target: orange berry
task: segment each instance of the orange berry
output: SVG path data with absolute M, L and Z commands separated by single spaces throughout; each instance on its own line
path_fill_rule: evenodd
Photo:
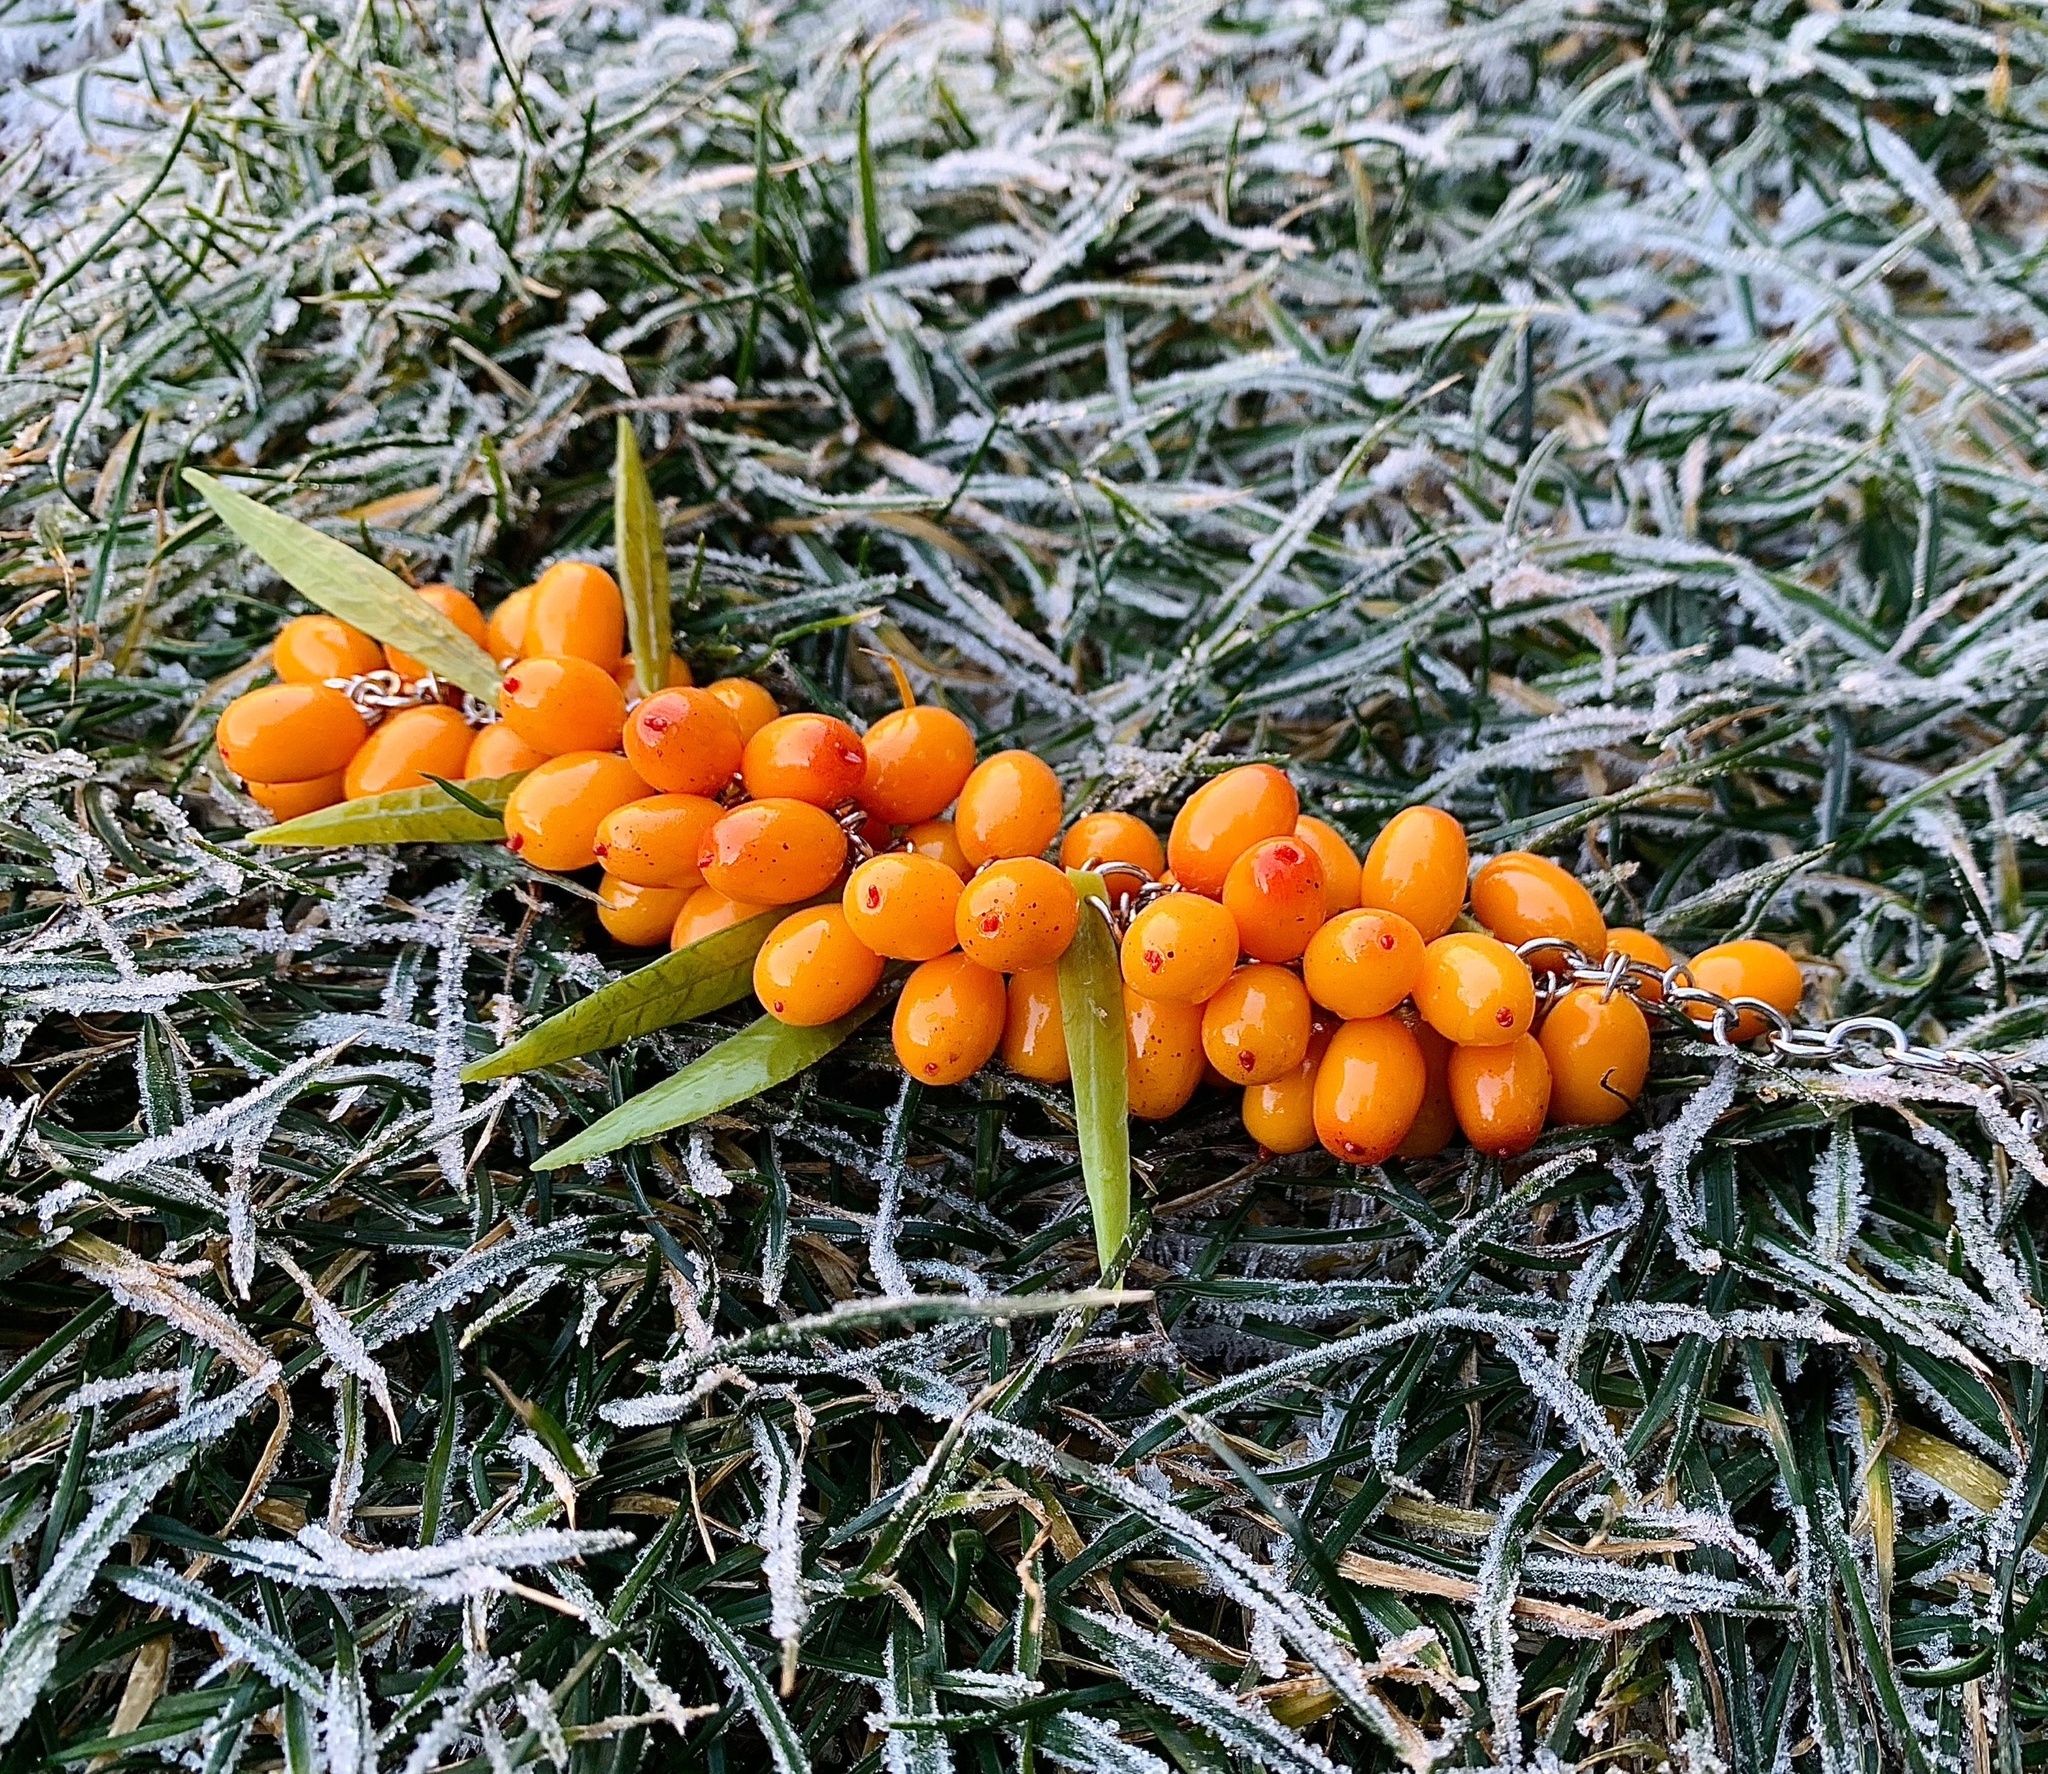
M 1201 1037 L 1201 1010 L 1195 1005 L 1146 998 L 1126 984 L 1123 991 L 1126 1027 L 1126 1079 L 1129 1115 L 1142 1120 L 1161 1120 L 1175 1114 L 1188 1103 L 1203 1078 L 1207 1064 Z
M 1425 947 L 1414 927 L 1398 914 L 1360 907 L 1334 916 L 1314 933 L 1303 957 L 1303 978 L 1313 1001 L 1346 1020 L 1356 1020 L 1387 1014 L 1415 990 L 1422 970 Z
M 615 580 L 604 569 L 584 562 L 564 561 L 548 568 L 531 588 L 523 640 L 526 654 L 579 658 L 595 664 L 609 674 L 618 666 L 626 642 L 623 597 Z
M 1623 991 L 1606 997 L 1601 986 L 1580 986 L 1565 992 L 1548 1009 L 1538 1037 L 1551 1077 L 1550 1118 L 1561 1125 L 1607 1125 L 1624 1116 L 1641 1094 L 1650 1062 L 1651 1038 L 1647 1021 L 1639 1005 Z
M 1400 1014 L 1403 1023 L 1415 1037 L 1424 1059 L 1426 1074 L 1424 1097 L 1407 1135 L 1396 1148 L 1396 1156 L 1416 1159 L 1436 1156 L 1448 1146 L 1458 1129 L 1448 1085 L 1448 1063 L 1453 1045 L 1410 1009 Z
M 964 881 L 973 875 L 974 866 L 966 857 L 959 844 L 954 823 L 949 820 L 932 820 L 918 823 L 908 828 L 903 837 L 909 851 L 942 862 Z
M 962 889 L 955 911 L 954 929 L 962 951 L 982 965 L 1000 972 L 1014 972 L 1055 962 L 1066 952 L 1078 929 L 1080 910 L 1076 892 L 1064 873 L 1039 858 L 1026 856 L 1000 860 L 980 870 Z
M 1125 812 L 1107 811 L 1084 814 L 1069 827 L 1061 842 L 1060 865 L 1070 869 L 1088 869 L 1099 863 L 1120 862 L 1135 865 L 1156 881 L 1165 871 L 1165 852 L 1158 835 L 1141 820 Z M 1107 876 L 1111 889 L 1128 889 L 1129 877 Z
M 897 1058 L 905 1073 L 923 1083 L 938 1086 L 959 1084 L 981 1069 L 995 1054 L 1005 1028 L 1006 998 L 1003 977 L 956 952 L 922 962 L 904 981 L 892 1021 L 892 1039 Z
M 341 773 L 369 735 L 362 716 L 343 692 L 321 685 L 279 684 L 262 687 L 235 698 L 222 712 L 216 724 L 215 743 L 228 770 L 246 780 L 274 784 L 306 781 Z
M 279 679 L 287 683 L 322 684 L 332 678 L 350 678 L 378 670 L 384 666 L 384 650 L 372 637 L 331 615 L 317 614 L 296 617 L 282 626 L 272 645 L 271 665 Z
M 845 864 L 848 842 L 844 830 L 826 812 L 806 802 L 783 798 L 746 802 L 724 813 L 707 831 L 699 848 L 698 863 L 704 882 L 729 897 L 767 906 L 793 904 L 822 895 L 834 884 Z
M 440 583 L 418 587 L 418 595 L 452 621 L 466 635 L 481 647 L 488 647 L 488 628 L 484 616 L 472 599 L 452 586 Z M 405 681 L 415 681 L 428 675 L 428 668 L 421 662 L 387 645 L 383 649 L 385 664 Z
M 786 1024 L 808 1028 L 833 1022 L 854 1010 L 880 982 L 884 961 L 854 936 L 840 907 L 835 904 L 795 911 L 774 927 L 755 960 L 752 977 L 756 996 L 768 1014 Z
M 1064 1083 L 1071 1077 L 1071 1064 L 1065 1036 L 1056 963 L 1015 972 L 1008 980 L 1006 1016 L 1000 1051 L 1005 1064 L 1019 1076 L 1046 1084 Z
M 670 946 L 674 949 L 683 948 L 774 908 L 758 904 L 734 900 L 712 888 L 701 886 L 689 892 L 670 933 Z
M 1293 834 L 1299 814 L 1298 795 L 1284 772 L 1267 764 L 1238 766 L 1202 784 L 1190 795 L 1173 821 L 1166 852 L 1169 865 L 1182 888 L 1211 897 L 1221 896 L 1232 863 L 1259 841 Z
M 1424 1020 L 1455 1045 L 1476 1047 L 1506 1044 L 1528 1033 L 1534 1018 L 1535 995 L 1533 978 L 1527 965 L 1506 945 L 1491 937 L 1472 933 L 1458 933 L 1437 938 L 1426 946 L 1421 974 L 1413 990 L 1414 1001 Z
M 649 782 L 664 792 L 716 796 L 723 792 L 740 769 L 743 747 L 738 721 L 721 699 L 708 690 L 683 687 L 663 690 L 638 702 L 626 719 L 621 740 L 626 755 Z
M 1717 945 L 1701 952 L 1688 964 L 1695 986 L 1727 998 L 1750 997 L 1770 1005 L 1788 1017 L 1796 1013 L 1804 993 L 1804 980 L 1796 962 L 1784 949 L 1769 941 L 1746 939 Z M 1769 1026 L 1763 1017 L 1753 1011 L 1741 1011 L 1736 1018 L 1733 1038 L 1740 1043 L 1756 1039 Z M 1686 1013 L 1697 1022 L 1712 1025 L 1712 1013 L 1704 1007 L 1689 1006 Z
M 1244 851 L 1228 868 L 1221 901 L 1235 918 L 1243 951 L 1261 961 L 1287 961 L 1299 958 L 1325 917 L 1325 897 L 1320 860 L 1309 846 L 1291 832 L 1284 836 L 1260 840 Z
M 1241 1119 L 1248 1134 L 1268 1153 L 1284 1155 L 1306 1151 L 1317 1144 L 1313 1109 L 1316 1073 L 1333 1031 L 1323 1027 L 1312 1027 L 1307 1050 L 1296 1067 L 1276 1078 L 1245 1088 L 1242 1094 Z
M 652 885 L 625 880 L 607 872 L 600 882 L 598 915 L 601 926 L 617 941 L 629 947 L 651 948 L 668 944 L 674 926 L 692 890 Z
M 639 682 L 635 656 L 629 652 L 623 655 L 613 675 L 630 702 L 636 701 L 643 693 Z M 688 663 L 678 656 L 671 653 L 667 674 L 660 688 L 691 687 L 694 683 L 694 677 Z
M 1121 970 L 1127 985 L 1149 997 L 1176 1003 L 1201 1004 L 1220 990 L 1237 964 L 1241 949 L 1235 918 L 1221 903 L 1192 893 L 1170 892 L 1148 903 L 1132 918 L 1121 944 Z
M 256 803 L 281 821 L 293 819 L 337 803 L 345 798 L 345 779 L 341 772 L 300 782 L 271 784 L 249 781 L 244 784 L 245 791 Z
M 626 713 L 623 693 L 606 671 L 586 660 L 571 656 L 539 656 L 518 660 L 503 676 L 498 703 L 499 716 L 527 743 L 551 756 L 576 751 L 609 751 L 618 746 Z
M 853 797 L 865 771 L 865 750 L 861 738 L 844 722 L 823 714 L 808 712 L 781 716 L 765 725 L 745 744 L 741 771 L 748 793 L 756 798 L 776 797 L 803 800 L 821 808 L 836 809 Z
M 1541 1134 L 1550 1102 L 1551 1074 L 1543 1049 L 1534 1037 L 1523 1035 L 1508 1043 L 1484 1047 L 1456 1046 L 1448 1058 L 1447 1081 L 1452 1104 L 1461 1131 L 1476 1150 L 1497 1158 L 1509 1158 L 1527 1151 Z
M 476 730 L 466 752 L 462 775 L 465 780 L 483 780 L 522 773 L 545 761 L 547 754 L 530 745 L 502 720 Z
M 702 881 L 697 859 L 705 836 L 725 812 L 718 803 L 703 796 L 660 794 L 626 803 L 608 813 L 598 827 L 594 849 L 609 875 L 645 888 L 693 889 Z
M 1385 1016 L 1345 1022 L 1334 1032 L 1317 1070 L 1313 1098 L 1313 1118 L 1316 1135 L 1326 1150 L 1345 1163 L 1377 1165 L 1393 1154 L 1410 1132 L 1425 1094 L 1426 1069 L 1422 1051 L 1413 1033 L 1397 1018 Z
M 433 703 L 393 713 L 375 729 L 350 760 L 345 774 L 346 796 L 352 800 L 426 785 L 429 777 L 456 781 L 464 770 L 471 741 L 471 730 L 457 709 Z
M 648 787 L 626 760 L 612 753 L 586 749 L 553 757 L 533 769 L 513 788 L 503 813 L 508 848 L 535 867 L 563 873 L 589 867 L 597 861 L 594 848 L 598 826 L 612 809 L 648 795 Z
M 1283 967 L 1262 962 L 1238 968 L 1202 1009 L 1201 1039 L 1206 1057 L 1225 1081 L 1235 1085 L 1259 1085 L 1298 1068 L 1308 1048 L 1313 1015 L 1308 994 L 1299 977 Z
M 1295 835 L 1315 853 L 1323 872 L 1326 916 L 1357 907 L 1362 869 L 1358 858 L 1346 838 L 1330 824 L 1311 816 L 1303 815 L 1296 820 Z
M 1058 834 L 1063 806 L 1062 791 L 1052 769 L 1032 753 L 1015 749 L 998 752 L 975 767 L 958 793 L 954 822 L 961 851 L 976 865 L 997 858 L 1038 857 Z
M 530 585 L 508 595 L 490 614 L 487 622 L 485 648 L 493 659 L 501 664 L 525 656 L 528 650 L 525 643 L 534 587 Z
M 886 958 L 928 962 L 956 947 L 955 914 L 962 890 L 961 878 L 944 863 L 923 855 L 898 851 L 876 855 L 855 868 L 848 880 L 841 901 L 851 927 L 864 943 Z
M 1677 961 L 1675 955 L 1663 942 L 1641 929 L 1625 926 L 1609 926 L 1607 933 L 1607 948 L 1609 955 L 1621 953 L 1654 969 L 1661 975 Z M 1644 1002 L 1661 1003 L 1663 999 L 1663 986 L 1634 975 L 1634 993 Z
M 1606 954 L 1607 936 L 1605 920 L 1587 889 L 1557 864 L 1531 852 L 1508 852 L 1483 862 L 1472 879 L 1470 894 L 1475 919 L 1511 947 L 1541 937 L 1555 937 L 1570 942 L 1596 962 Z M 1559 952 L 1553 949 L 1533 952 L 1529 964 L 1542 971 L 1561 971 L 1567 963 Z
M 875 721 L 864 736 L 865 769 L 856 795 L 869 815 L 891 825 L 909 825 L 935 817 L 953 802 L 975 767 L 975 738 L 965 722 L 950 711 L 927 704 L 894 710 Z
M 780 713 L 772 694 L 752 679 L 722 678 L 707 686 L 708 693 L 728 709 L 739 727 L 743 744 Z
M 1427 943 L 1444 934 L 1455 921 L 1465 900 L 1469 850 L 1462 826 L 1451 815 L 1433 807 L 1411 807 L 1395 815 L 1372 842 L 1361 868 L 1359 904 L 1398 913 L 1408 920 Z

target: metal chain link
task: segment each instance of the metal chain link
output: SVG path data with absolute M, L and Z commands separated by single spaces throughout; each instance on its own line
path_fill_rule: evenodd
M 453 686 L 444 685 L 433 673 L 409 681 L 396 671 L 388 668 L 352 676 L 324 680 L 325 686 L 342 692 L 372 727 L 389 715 L 413 707 L 447 703 Z M 476 725 L 496 716 L 480 700 L 465 692 L 459 705 L 466 720 Z

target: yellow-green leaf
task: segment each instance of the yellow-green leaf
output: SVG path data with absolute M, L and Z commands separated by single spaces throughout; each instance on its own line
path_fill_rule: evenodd
M 1122 1250 L 1130 1224 L 1130 1165 L 1125 1022 L 1118 945 L 1106 917 L 1107 895 L 1101 876 L 1073 869 L 1068 876 L 1083 900 L 1079 931 L 1057 967 L 1062 1019 L 1071 1066 L 1083 1176 L 1093 1218 L 1100 1268 L 1108 1273 Z
M 341 803 L 248 834 L 251 842 L 261 845 L 327 848 L 408 843 L 478 843 L 502 841 L 505 835 L 502 820 L 475 812 L 435 783 Z M 484 807 L 502 810 L 523 773 L 462 783 L 463 793 Z
M 537 1025 L 513 1043 L 466 1067 L 462 1075 L 464 1082 L 478 1082 L 523 1072 L 619 1044 L 629 1039 L 719 1009 L 744 997 L 750 987 L 753 959 L 781 914 L 773 910 L 719 931 L 640 968 Z
M 344 543 L 223 485 L 212 476 L 187 468 L 184 477 L 236 536 L 314 604 L 422 663 L 437 676 L 494 703 L 500 687 L 500 674 L 487 653 L 451 620 L 392 573 Z
M 649 695 L 665 686 L 672 645 L 670 583 L 661 519 L 629 416 L 622 414 L 617 419 L 615 475 L 615 540 L 619 582 L 623 593 L 629 638 L 641 692 Z

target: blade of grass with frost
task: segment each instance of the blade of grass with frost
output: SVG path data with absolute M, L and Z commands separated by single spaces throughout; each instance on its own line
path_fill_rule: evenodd
M 1100 875 L 1070 870 L 1068 876 L 1080 898 L 1082 913 L 1076 936 L 1057 965 L 1062 1022 L 1070 1062 L 1083 1175 L 1093 1220 L 1099 1269 L 1109 1276 L 1120 1259 L 1130 1225 L 1130 1141 L 1126 1067 L 1127 1039 L 1121 974 L 1116 943 L 1107 919 L 1107 889 Z
M 459 785 L 470 805 L 435 783 L 343 802 L 248 833 L 248 841 L 259 846 L 332 849 L 417 843 L 475 844 L 503 842 L 505 832 L 500 813 L 524 772 L 504 777 L 466 781 Z
M 617 419 L 614 476 L 614 532 L 619 581 L 624 600 L 628 635 L 641 695 L 650 695 L 668 685 L 668 662 L 672 653 L 670 579 L 660 511 L 649 482 L 630 416 L 621 413 Z

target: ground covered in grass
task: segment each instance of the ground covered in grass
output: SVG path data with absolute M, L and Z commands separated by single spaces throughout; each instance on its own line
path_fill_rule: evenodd
M 589 938 L 588 906 L 488 850 L 296 859 L 238 841 L 258 816 L 210 761 L 208 726 L 292 601 L 180 484 L 198 464 L 410 572 L 501 595 L 557 554 L 607 556 L 614 415 L 633 413 L 668 520 L 681 633 L 699 668 L 756 672 L 791 701 L 878 713 L 892 650 L 922 690 L 1057 761 L 1076 803 L 1165 810 L 1216 756 L 1286 758 L 1313 807 L 1361 838 L 1412 800 L 1454 807 L 1484 847 L 1542 847 L 1681 949 L 1755 929 L 1803 955 L 1814 1016 L 1868 1012 L 2032 1066 L 2047 1034 L 2048 310 L 2043 26 L 2030 6 L 1328 5 L 1289 0 L 910 10 L 870 1 L 684 15 L 595 0 L 337 0 L 0 8 L 0 683 L 0 1156 L 0 1766 L 310 1770 L 1231 1768 L 1978 1769 L 2015 1772 L 2048 1754 L 2048 1327 L 2038 1252 L 2043 1155 L 1966 1083 L 1803 1075 L 1667 1042 L 1644 1116 L 1511 1164 L 1260 1162 L 1221 1095 L 1140 1138 L 1139 1304 L 1062 1305 L 1099 1278 L 1062 1099 L 1016 1083 L 905 1091 L 879 1032 L 710 1128 L 558 1174 L 529 1160 L 714 1039 L 688 1028 L 521 1081 L 463 1088 L 463 1062 L 630 963 Z

